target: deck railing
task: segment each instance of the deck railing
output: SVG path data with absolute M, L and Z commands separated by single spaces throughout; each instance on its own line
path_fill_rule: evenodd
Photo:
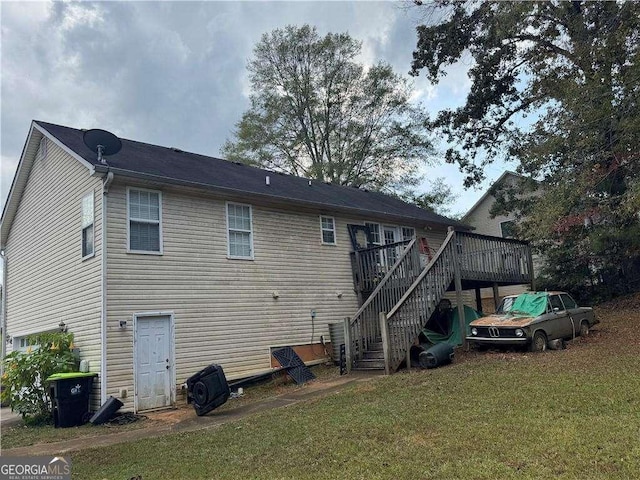
M 353 361 L 360 360 L 370 344 L 380 341 L 381 336 L 379 317 L 379 313 L 389 311 L 400 299 L 410 286 L 421 271 L 420 258 L 418 243 L 414 240 L 400 243 L 407 246 L 399 253 L 394 264 L 387 270 L 383 277 L 379 278 L 373 291 L 353 317 L 348 323 L 349 351 L 347 355 L 347 360 L 349 367 Z M 396 248 L 401 244 L 395 244 Z
M 404 241 L 360 250 L 351 253 L 354 284 L 356 291 L 362 293 L 367 294 L 373 291 L 393 266 L 407 246 L 411 240 Z
M 458 251 L 458 256 L 460 263 L 461 277 L 466 280 L 493 281 L 491 282 L 530 283 L 533 269 L 530 246 L 525 242 L 516 240 L 493 237 L 465 232 L 456 232 L 456 240 Z

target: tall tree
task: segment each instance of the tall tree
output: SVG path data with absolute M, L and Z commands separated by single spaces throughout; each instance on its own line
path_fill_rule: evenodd
M 498 159 L 520 160 L 519 172 L 542 181 L 543 190 L 540 195 L 516 198 L 523 190 L 502 193 L 496 210 L 515 209 L 528 218 L 523 233 L 549 252 L 570 246 L 564 253 L 581 259 L 589 272 L 604 262 L 611 267 L 625 258 L 640 256 L 640 240 L 632 234 L 637 230 L 640 198 L 640 2 L 545 1 L 541 2 L 465 2 L 438 0 L 423 5 L 431 24 L 418 27 L 418 40 L 411 71 L 415 76 L 423 71 L 431 82 L 439 82 L 447 66 L 466 58 L 470 60 L 469 74 L 472 84 L 464 106 L 440 112 L 429 125 L 445 134 L 451 145 L 446 154 L 447 162 L 456 163 L 467 174 L 466 185 L 472 185 L 483 178 L 485 166 Z
M 411 88 L 407 81 L 396 75 L 388 64 L 380 63 L 367 68 L 356 61 L 362 45 L 347 34 L 328 34 L 322 38 L 313 27 L 307 25 L 300 27 L 290 26 L 265 34 L 255 48 L 249 66 L 251 87 L 250 106 L 236 126 L 233 139 L 226 142 L 222 152 L 228 159 L 333 183 L 399 193 L 416 185 L 418 168 L 432 154 L 432 146 L 424 124 L 426 117 L 422 111 L 410 103 Z

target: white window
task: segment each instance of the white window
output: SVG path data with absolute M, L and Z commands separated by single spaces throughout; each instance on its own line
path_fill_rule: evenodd
M 321 234 L 322 244 L 336 245 L 336 241 L 335 222 L 333 217 L 320 216 Z
M 82 258 L 87 258 L 94 255 L 94 193 L 93 191 L 82 197 L 82 213 L 81 217 L 82 239 Z
M 415 229 L 412 227 L 402 227 L 402 240 L 405 241 L 413 239 L 415 235 Z
M 375 245 L 381 245 L 380 226 L 379 224 L 373 223 L 365 223 L 365 226 L 369 228 L 371 233 L 372 243 Z
M 128 201 L 129 251 L 137 253 L 162 253 L 161 192 L 142 189 L 128 188 Z
M 238 259 L 253 259 L 252 209 L 250 205 L 231 203 L 227 203 L 228 252 L 228 257 Z
M 32 351 L 38 348 L 38 346 L 33 340 L 29 340 L 27 336 L 21 337 L 14 337 L 12 341 L 13 343 L 13 350 L 16 351 L 27 352 L 30 346 Z

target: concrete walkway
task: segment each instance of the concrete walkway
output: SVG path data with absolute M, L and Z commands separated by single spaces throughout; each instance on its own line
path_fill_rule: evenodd
M 7 427 L 18 424 L 22 421 L 21 415 L 17 413 L 11 411 L 11 407 L 2 407 L 0 410 L 0 427 Z
M 2 450 L 2 455 L 12 456 L 45 455 L 63 454 L 68 452 L 129 442 L 156 437 L 172 433 L 185 432 L 208 429 L 245 418 L 253 414 L 297 404 L 308 400 L 322 397 L 337 393 L 346 386 L 359 382 L 368 381 L 380 375 L 378 371 L 372 372 L 353 372 L 346 376 L 326 381 L 319 381 L 308 384 L 304 388 L 281 395 L 241 406 L 236 408 L 217 412 L 215 410 L 206 416 L 198 417 L 194 415 L 171 425 L 163 425 L 92 437 L 81 437 L 54 443 L 48 443 Z

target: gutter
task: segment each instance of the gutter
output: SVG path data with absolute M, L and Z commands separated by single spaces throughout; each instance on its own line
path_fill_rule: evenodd
M 100 376 L 100 404 L 103 405 L 107 400 L 107 194 L 110 186 L 114 178 L 114 173 L 108 170 L 107 171 L 103 181 L 102 198 L 101 229 L 102 232 L 101 237 L 101 353 Z

